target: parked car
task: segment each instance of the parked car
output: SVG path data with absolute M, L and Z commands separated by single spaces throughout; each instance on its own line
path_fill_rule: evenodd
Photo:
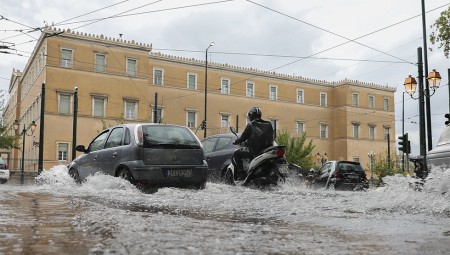
M 221 181 L 224 174 L 228 166 L 231 162 L 231 158 L 235 150 L 239 148 L 239 146 L 232 143 L 237 139 L 237 136 L 231 133 L 228 134 L 219 134 L 210 136 L 206 138 L 201 141 L 204 150 L 205 156 L 208 166 L 208 173 L 209 175 L 208 180 L 215 182 Z
M 369 186 L 369 184 L 365 173 L 359 162 L 349 161 L 327 161 L 314 175 L 310 173 L 307 178 L 307 186 L 315 188 L 326 188 L 343 189 L 358 190 L 367 189 Z
M 90 175 L 100 172 L 110 175 L 124 178 L 134 184 L 155 187 L 165 187 L 169 186 L 180 187 L 193 187 L 201 189 L 205 187 L 208 172 L 203 150 L 201 143 L 191 130 L 181 125 L 152 124 L 124 124 L 106 129 L 94 138 L 87 148 L 83 145 L 77 145 L 76 150 L 84 153 L 68 165 L 70 175 L 78 182 L 81 182 Z
M 1 157 L 0 159 L 0 184 L 3 184 L 7 182 L 10 176 L 10 173 L 8 169 L 8 166 Z

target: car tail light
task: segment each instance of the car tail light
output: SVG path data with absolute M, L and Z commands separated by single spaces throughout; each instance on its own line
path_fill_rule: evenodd
M 343 176 L 341 172 L 339 171 L 335 171 L 334 175 L 336 179 L 337 178 L 342 178 Z
M 9 169 L 8 163 L 7 165 L 5 162 L 5 169 Z
M 277 157 L 281 158 L 285 156 L 285 152 L 286 152 L 284 148 L 278 148 L 276 152 L 277 156 Z

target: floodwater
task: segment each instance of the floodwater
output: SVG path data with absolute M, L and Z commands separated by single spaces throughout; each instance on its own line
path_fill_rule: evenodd
M 0 186 L 0 254 L 450 254 L 450 170 L 435 169 L 421 192 L 415 191 L 408 187 L 409 177 L 398 176 L 385 178 L 386 186 L 362 192 L 305 189 L 300 183 L 287 183 L 273 190 L 265 191 L 208 182 L 205 190 L 195 190 L 172 188 L 163 188 L 153 193 L 144 193 L 122 179 L 101 175 L 92 176 L 82 185 L 76 185 L 68 175 L 66 166 L 57 166 L 36 178 L 36 184 L 20 186 L 9 183 Z

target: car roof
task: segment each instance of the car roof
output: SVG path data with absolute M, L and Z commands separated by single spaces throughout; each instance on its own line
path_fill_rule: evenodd
M 237 138 L 237 136 L 235 134 L 231 133 L 226 133 L 222 134 L 218 134 L 209 136 L 203 139 L 201 140 L 203 140 L 216 137 L 229 137 L 233 138 L 233 137 Z

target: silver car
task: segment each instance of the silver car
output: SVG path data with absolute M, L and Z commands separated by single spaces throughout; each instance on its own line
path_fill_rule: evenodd
M 124 178 L 134 184 L 156 187 L 168 187 L 166 186 L 204 188 L 207 180 L 208 168 L 201 143 L 191 130 L 182 126 L 151 123 L 147 124 L 124 124 L 109 128 L 101 132 L 88 146 L 78 145 L 75 149 L 83 153 L 68 166 L 70 175 L 78 182 L 82 182 L 88 176 L 100 172 L 110 175 Z
M 10 176 L 10 172 L 6 163 L 1 157 L 0 159 L 0 184 L 3 184 L 7 182 Z

